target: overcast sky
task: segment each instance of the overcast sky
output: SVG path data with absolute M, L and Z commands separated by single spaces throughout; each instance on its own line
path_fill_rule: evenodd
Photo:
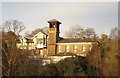
M 95 29 L 96 33 L 100 35 L 100 34 L 104 33 L 109 34 L 111 29 L 111 28 L 118 27 L 118 3 L 116 2 L 3 2 L 2 5 L 2 10 L 1 9 L 0 11 L 2 11 L 2 21 L 3 23 L 7 20 L 12 19 L 16 19 L 16 20 L 24 22 L 25 27 L 26 25 L 26 30 L 23 32 L 21 33 L 23 34 L 27 31 L 31 31 L 37 28 L 48 27 L 48 25 L 47 21 L 51 19 L 56 19 L 62 23 L 60 26 L 60 30 L 61 36 L 64 36 L 65 32 L 66 31 L 68 30 L 70 26 L 77 25 L 75 24 L 79 25 L 84 28 L 89 27 L 91 27 Z

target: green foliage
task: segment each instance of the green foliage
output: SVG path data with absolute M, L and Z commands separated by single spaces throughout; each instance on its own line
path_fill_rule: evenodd
M 87 76 L 97 76 L 97 71 L 96 73 L 97 70 L 95 66 L 88 65 Z
M 116 58 L 120 64 L 120 55 L 116 55 Z
M 100 44 L 100 49 L 101 61 L 103 61 L 104 57 L 104 56 L 109 49 L 110 47 L 109 48 L 110 42 L 110 40 L 106 34 L 102 34 L 100 40 L 99 41 L 101 45 Z
M 58 72 L 57 71 L 56 65 L 53 63 L 49 64 L 45 65 L 47 66 L 39 66 L 39 74 L 36 76 L 57 76 Z
M 74 75 L 74 71 L 73 73 L 75 66 L 74 61 L 71 59 L 67 59 L 69 58 L 66 59 L 62 61 L 58 62 L 57 66 L 60 77 L 61 75 L 68 76 L 73 76 Z
M 40 70 L 39 76 L 62 76 L 66 77 L 71 76 L 95 76 L 96 74 L 96 68 L 95 67 L 90 65 L 89 63 L 88 65 L 87 59 L 83 58 L 79 57 L 81 58 L 67 58 L 63 60 L 58 62 L 59 63 L 54 64 L 56 63 L 49 64 L 43 67 L 40 67 L 40 69 L 39 72 Z

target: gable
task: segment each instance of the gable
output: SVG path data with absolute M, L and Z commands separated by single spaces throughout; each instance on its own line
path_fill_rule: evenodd
M 48 35 L 42 32 L 38 32 L 38 33 L 34 35 L 35 36 L 31 38 L 34 39 L 36 37 L 44 38 L 43 37 L 43 36 L 47 36 Z

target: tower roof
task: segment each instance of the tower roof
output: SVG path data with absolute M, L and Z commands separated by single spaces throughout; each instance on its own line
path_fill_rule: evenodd
M 55 19 L 52 19 L 46 22 L 50 23 L 55 22 L 62 23 L 60 22 L 59 21 Z

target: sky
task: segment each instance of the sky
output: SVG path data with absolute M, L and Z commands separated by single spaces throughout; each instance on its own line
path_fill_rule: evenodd
M 84 28 L 91 27 L 89 28 L 94 28 L 96 33 L 99 35 L 103 33 L 109 34 L 111 29 L 111 28 L 118 27 L 118 3 L 116 2 L 2 2 L 0 4 L 2 7 L 0 5 L 0 12 L 2 13 L 2 21 L 0 24 L 4 23 L 6 20 L 15 19 L 19 21 L 22 21 L 26 27 L 26 29 L 20 34 L 24 35 L 24 33 L 28 31 L 32 31 L 37 28 L 47 27 L 49 26 L 47 22 L 47 21 L 52 19 L 56 19 L 62 23 L 60 26 L 60 36 L 64 37 L 65 35 L 65 31 L 68 31 L 70 27 L 70 26 L 79 25 Z M 1 9 L 2 8 L 2 11 Z

